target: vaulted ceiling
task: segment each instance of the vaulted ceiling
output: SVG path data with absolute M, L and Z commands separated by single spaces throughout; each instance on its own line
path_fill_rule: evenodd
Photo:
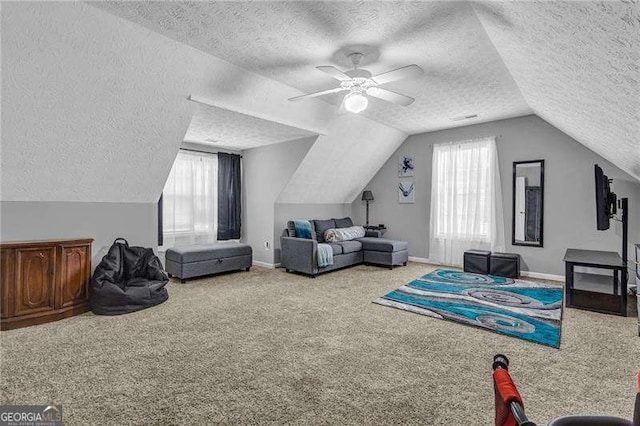
M 307 133 L 321 134 L 282 195 L 290 202 L 303 202 L 331 164 L 344 164 L 349 171 L 324 202 L 341 202 L 357 193 L 384 159 L 409 134 L 534 113 L 639 179 L 640 175 L 640 21 L 637 1 L 617 1 L 567 2 L 319 2 L 7 2 L 2 4 L 2 200 L 29 200 L 151 202 L 157 199 L 182 139 L 221 140 L 229 147 L 241 149 Z M 375 74 L 416 62 L 426 71 L 423 77 L 388 84 L 387 88 L 414 96 L 417 102 L 406 108 L 375 100 L 363 114 L 336 117 L 340 96 L 289 103 L 288 97 L 336 86 L 336 81 L 314 68 L 324 64 L 348 70 L 347 54 L 356 50 L 366 54 L 362 66 Z M 186 100 L 189 94 L 208 100 L 211 107 L 200 107 Z M 374 145 L 378 151 L 363 166 L 361 153 Z M 452 122 L 455 117 L 476 114 L 478 119 Z
M 566 1 L 540 2 L 503 2 L 491 3 L 489 8 L 473 3 L 480 20 L 527 102 L 537 115 L 640 180 L 640 3 L 633 1 L 576 2 Z
M 410 134 L 465 124 L 450 120 L 462 115 L 479 114 L 479 121 L 487 121 L 532 113 L 511 76 L 469 4 L 465 2 L 315 2 L 113 2 L 99 3 L 99 7 L 172 38 L 229 61 L 243 68 L 276 80 L 307 93 L 323 90 L 338 86 L 337 81 L 317 70 L 314 66 L 331 64 L 345 70 L 353 67 L 346 55 L 357 50 L 365 54 L 361 67 L 376 74 L 413 63 L 420 65 L 426 73 L 420 78 L 392 83 L 384 87 L 413 97 L 417 100 L 409 107 L 397 106 L 375 99 L 362 115 Z M 344 93 L 321 98 L 338 107 Z M 298 102 L 315 102 L 319 100 L 303 100 Z
M 278 133 L 293 137 L 301 132 L 324 133 L 327 123 L 333 116 L 332 107 L 322 102 L 294 106 L 286 99 L 297 94 L 295 89 L 271 79 L 261 76 L 84 3 L 76 2 L 4 2 L 1 7 L 2 95 L 2 154 L 0 158 L 0 197 L 5 201 L 157 202 L 178 150 L 192 122 L 198 120 L 202 110 L 186 97 L 195 94 L 212 106 L 209 110 L 239 127 L 249 124 L 272 135 L 268 142 L 276 142 Z M 264 138 L 252 138 L 245 128 L 242 143 L 265 142 Z M 236 129 L 220 128 L 220 132 L 238 142 Z
M 535 113 L 636 177 L 640 179 L 640 77 L 640 29 L 639 6 L 634 0 L 574 2 L 569 1 L 387 2 L 101 2 L 99 7 L 172 38 L 229 61 L 243 68 L 276 80 L 307 93 L 337 86 L 336 82 L 313 67 L 329 63 L 345 70 L 351 67 L 345 55 L 356 50 L 365 53 L 363 67 L 375 74 L 411 63 L 419 64 L 426 72 L 422 78 L 388 84 L 388 88 L 415 97 L 417 102 L 406 108 L 375 100 L 362 115 L 410 134 L 509 117 Z M 454 117 L 477 114 L 479 118 L 469 121 L 451 121 Z M 324 100 L 338 106 L 342 96 L 333 94 Z

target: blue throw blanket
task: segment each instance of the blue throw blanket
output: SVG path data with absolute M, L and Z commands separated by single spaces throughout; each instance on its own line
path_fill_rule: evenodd
M 294 226 L 297 238 L 312 239 L 312 227 L 310 221 L 306 220 L 294 220 Z
M 333 265 L 333 252 L 332 247 L 328 244 L 317 244 L 317 259 L 318 267 L 325 267 L 329 265 Z

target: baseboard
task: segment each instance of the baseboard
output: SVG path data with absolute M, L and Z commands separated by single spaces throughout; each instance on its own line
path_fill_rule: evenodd
M 253 260 L 252 263 L 253 265 L 262 267 L 270 269 L 275 269 L 279 267 L 280 267 L 280 263 L 276 263 L 276 264 L 258 261 L 257 260 Z
M 564 275 L 559 275 L 544 273 L 535 272 L 527 271 L 521 271 L 521 276 L 526 277 L 539 279 L 550 280 L 554 281 L 565 282 L 565 279 Z M 432 261 L 427 258 L 409 256 L 408 260 L 412 262 L 428 264 L 440 266 L 446 266 L 448 265 L 443 265 L 437 262 Z M 459 266 L 455 268 L 460 268 Z
M 565 276 L 563 275 L 559 275 L 544 273 L 535 272 L 527 271 L 521 271 L 521 276 L 532 278 L 550 280 L 554 281 L 565 282 Z
M 427 258 L 423 258 L 419 257 L 409 256 L 408 259 L 409 261 L 419 263 L 432 264 L 436 264 Z

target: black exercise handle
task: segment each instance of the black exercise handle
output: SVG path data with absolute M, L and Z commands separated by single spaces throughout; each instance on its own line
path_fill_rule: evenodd
M 123 241 L 126 247 L 129 247 L 129 245 L 126 239 L 121 237 L 119 237 L 115 239 L 113 244 L 119 243 L 118 242 L 119 240 Z
M 507 370 L 508 372 L 509 361 L 507 357 L 505 355 L 501 354 L 496 354 L 493 359 L 492 370 L 496 370 L 497 368 L 501 368 Z

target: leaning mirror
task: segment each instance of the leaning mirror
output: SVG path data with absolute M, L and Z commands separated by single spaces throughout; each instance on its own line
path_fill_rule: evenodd
M 536 160 L 532 161 L 521 161 L 513 163 L 513 198 L 512 244 L 537 247 L 543 247 L 543 220 L 544 180 L 544 160 Z

